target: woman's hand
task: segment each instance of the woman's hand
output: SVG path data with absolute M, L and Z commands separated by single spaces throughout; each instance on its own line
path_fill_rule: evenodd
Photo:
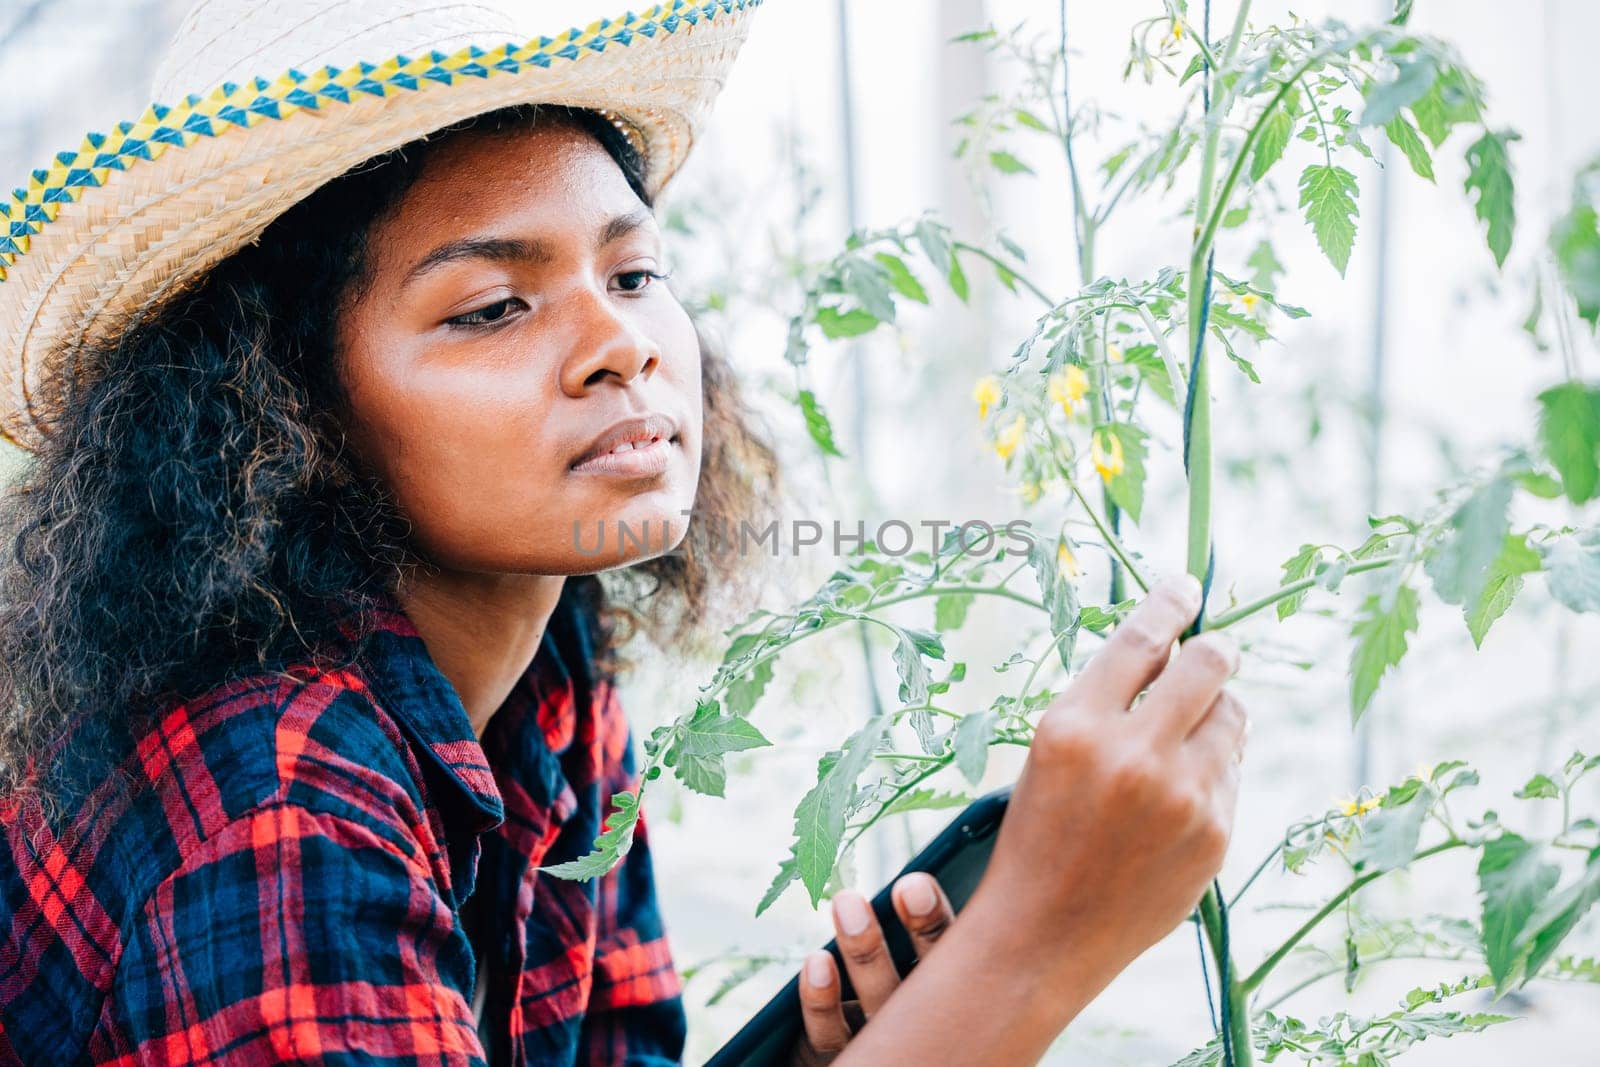
M 1200 608 L 1200 584 L 1187 575 L 1154 588 L 1041 717 L 982 881 L 931 963 L 918 966 L 874 1021 L 851 1042 L 840 1063 L 919 1062 L 964 1063 L 1034 1063 L 1057 1035 L 1127 964 L 1184 920 L 1221 866 L 1232 828 L 1246 720 L 1243 706 L 1222 687 L 1238 666 L 1237 647 L 1226 633 L 1204 633 L 1171 650 Z
M 791 1063 L 799 1067 L 828 1064 L 843 1050 L 855 1031 L 880 1009 L 901 982 L 879 924 L 867 899 L 856 890 L 844 890 L 832 897 L 832 912 L 837 942 L 857 998 L 847 1002 L 841 1000 L 842 988 L 832 954 L 822 948 L 808 955 L 802 967 L 799 986 L 805 1034 L 797 1044 Z M 954 912 L 937 880 L 925 872 L 905 875 L 895 882 L 890 895 L 898 918 L 909 934 L 918 959 L 922 959 L 953 922 Z

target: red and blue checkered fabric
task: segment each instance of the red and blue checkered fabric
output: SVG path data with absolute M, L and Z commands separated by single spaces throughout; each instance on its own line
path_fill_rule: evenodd
M 627 860 L 601 880 L 568 882 L 535 870 L 587 852 L 610 794 L 637 785 L 630 733 L 613 685 L 592 672 L 587 630 L 564 597 L 535 658 L 478 741 L 460 702 L 397 601 L 387 598 L 370 642 L 348 670 L 323 672 L 306 666 L 234 679 L 196 699 L 165 705 L 149 724 L 119 739 L 73 731 L 49 761 L 68 786 L 61 816 L 45 819 L 35 807 L 0 801 L 8 847 L 0 850 L 0 1063 L 47 1064 L 662 1064 L 679 1062 L 686 1033 L 679 982 L 661 925 L 643 822 Z M 481 1028 L 471 1009 L 479 955 L 488 975 Z M 115 776 L 100 754 L 131 751 Z

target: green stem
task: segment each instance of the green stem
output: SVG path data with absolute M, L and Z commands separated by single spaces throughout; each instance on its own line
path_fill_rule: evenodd
M 954 241 L 951 245 L 952 249 L 971 253 L 987 261 L 992 265 L 1002 268 L 1040 300 L 1052 308 L 1056 306 L 1056 302 L 1042 289 L 1016 270 L 1011 264 L 1006 263 L 985 249 L 960 241 Z
M 1128 557 L 1119 540 L 1106 526 L 1095 509 L 1089 502 L 1062 458 L 1061 442 L 1046 424 L 1046 433 L 1050 437 L 1055 465 L 1069 489 L 1088 515 L 1108 547 L 1145 593 L 1151 588 L 1146 580 Z
M 1316 585 L 1320 579 L 1315 577 L 1306 577 L 1287 584 L 1270 593 L 1228 612 L 1207 619 L 1207 629 L 1221 629 L 1234 624 L 1271 605 Z M 1399 554 L 1359 561 L 1349 566 L 1345 574 L 1355 574 L 1383 568 L 1394 564 L 1404 558 Z
M 1210 555 L 1212 468 L 1208 363 L 1200 357 L 1204 338 L 1201 328 L 1205 296 L 1203 278 L 1211 239 L 1202 233 L 1198 220 L 1210 217 L 1221 130 L 1222 93 L 1212 96 L 1205 118 L 1206 128 L 1196 206 L 1195 240 L 1190 257 L 1188 308 L 1188 354 L 1191 361 L 1190 385 L 1194 398 L 1187 427 L 1189 509 L 1187 570 L 1203 583 L 1206 577 Z M 1218 995 L 1225 998 L 1234 1067 L 1251 1067 L 1253 1056 L 1248 1002 L 1227 949 L 1221 906 L 1214 881 L 1207 889 L 1198 910 L 1222 978 Z M 1219 63 L 1211 63 L 1212 73 L 1220 74 L 1232 63 L 1245 29 L 1250 0 L 1240 0 L 1232 30 Z
M 1314 914 L 1239 984 L 1246 995 L 1258 988 L 1276 966 L 1308 935 L 1326 918 L 1358 891 L 1388 872 L 1379 870 L 1363 875 L 1355 879 Z M 1459 839 L 1452 839 L 1415 853 L 1413 862 L 1461 847 L 1466 847 L 1469 843 Z

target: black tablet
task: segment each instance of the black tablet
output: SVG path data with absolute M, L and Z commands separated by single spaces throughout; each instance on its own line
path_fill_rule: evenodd
M 1009 786 L 976 799 L 895 876 L 923 870 L 935 875 L 957 913 L 966 905 L 985 870 L 1011 791 Z M 768 1067 L 785 1063 L 803 1030 L 797 973 L 748 1023 L 707 1062 L 707 1067 Z M 891 900 L 892 881 L 876 894 L 871 902 L 900 975 L 904 976 L 916 960 L 910 938 L 900 923 Z M 855 997 L 836 942 L 831 939 L 824 947 L 833 954 L 842 983 L 842 999 Z

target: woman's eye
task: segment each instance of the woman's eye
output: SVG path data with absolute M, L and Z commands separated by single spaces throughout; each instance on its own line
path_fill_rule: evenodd
M 624 285 L 624 292 L 638 292 L 648 288 L 651 282 L 665 280 L 671 276 L 670 272 L 662 273 L 646 270 L 624 272 L 618 275 L 619 279 L 639 279 L 638 285 Z
M 512 305 L 521 302 L 513 298 L 507 298 L 481 308 L 446 320 L 451 325 L 468 327 L 493 325 L 502 320 L 510 313 Z

